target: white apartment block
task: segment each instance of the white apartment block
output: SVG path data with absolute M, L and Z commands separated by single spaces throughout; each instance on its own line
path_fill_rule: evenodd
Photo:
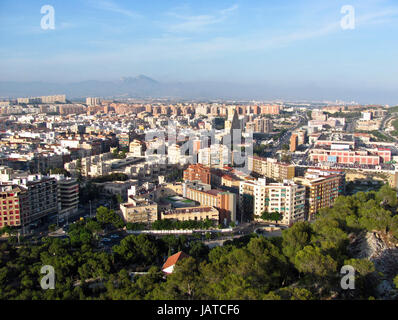
M 208 148 L 203 148 L 199 150 L 198 155 L 198 163 L 208 166 L 212 166 L 221 168 L 227 166 L 231 163 L 231 153 L 228 147 L 224 145 L 220 144 L 215 144 Z
M 86 104 L 89 106 L 95 106 L 99 105 L 101 101 L 100 98 L 88 97 L 86 99 Z
M 264 178 L 257 181 L 245 181 L 240 183 L 240 196 L 242 196 L 248 189 L 254 199 L 254 216 L 261 216 L 264 211 L 269 213 L 278 212 L 282 214 L 284 218 L 279 222 L 284 225 L 290 225 L 299 221 L 304 221 L 305 217 L 305 187 L 296 184 L 292 181 L 286 180 L 282 183 L 273 183 L 267 184 L 266 179 Z M 261 220 L 261 218 L 257 218 L 257 220 Z

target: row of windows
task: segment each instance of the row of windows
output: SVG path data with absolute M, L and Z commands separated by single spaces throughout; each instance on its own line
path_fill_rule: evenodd
M 18 221 L 14 223 L 14 221 L 10 221 L 9 223 L 5 222 L 4 221 L 4 226 L 11 225 L 10 226 L 14 225 L 18 225 L 19 223 L 19 221 Z M 2 227 L 3 225 L 2 221 L 1 223 L 0 221 L 0 227 Z
M 2 207 L 3 209 L 4 210 L 16 208 L 19 208 L 19 205 L 17 204 L 13 205 L 5 206 Z
M 14 211 L 0 211 L 0 214 L 3 215 L 13 215 L 14 213 Z M 19 214 L 19 210 L 15 210 L 15 214 Z
M 14 202 L 17 203 L 20 201 L 17 199 L 14 200 L 8 200 L 8 204 L 13 204 Z M 3 205 L 6 205 L 7 203 L 6 199 L 5 201 L 4 199 L 2 202 Z
M 0 217 L 0 221 L 5 220 L 3 221 L 12 220 L 10 221 L 14 220 L 18 220 L 21 218 L 19 216 L 15 216 L 13 219 L 13 217 L 9 217 L 9 219 L 6 217 Z

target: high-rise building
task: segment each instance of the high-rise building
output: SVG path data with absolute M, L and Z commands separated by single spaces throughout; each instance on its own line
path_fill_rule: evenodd
M 4 221 L 8 221 L 7 225 L 13 225 L 25 227 L 34 222 L 39 221 L 43 218 L 58 213 L 58 186 L 56 180 L 50 177 L 38 175 L 31 175 L 18 177 L 16 174 L 12 174 L 9 179 L 2 180 L 0 184 L 1 190 L 2 211 L 6 220 L 3 219 L 3 226 L 5 226 Z
M 47 104 L 58 103 L 66 103 L 66 95 L 54 95 L 50 96 L 33 97 L 27 98 L 17 98 L 17 103 L 20 104 L 42 104 L 49 103 Z
M 290 152 L 295 152 L 297 150 L 298 140 L 298 135 L 295 133 L 294 132 L 291 136 L 290 141 Z
M 306 139 L 307 135 L 305 130 L 299 130 L 295 133 L 297 133 L 297 145 L 302 145 L 306 143 Z
M 291 225 L 296 222 L 305 220 L 305 187 L 296 184 L 292 181 L 287 180 L 283 183 L 267 183 L 265 177 L 256 181 L 244 181 L 240 183 L 240 202 L 246 193 L 254 197 L 254 214 L 257 220 L 261 220 L 261 215 L 265 212 L 271 213 L 276 212 L 280 213 L 282 216 L 281 224 L 286 225 Z
M 221 168 L 230 164 L 231 162 L 231 151 L 226 145 L 218 144 L 214 144 L 207 148 L 203 148 L 199 150 L 198 157 L 198 163 L 202 164 L 206 166 L 217 167 Z
M 143 155 L 143 147 L 142 143 L 138 140 L 135 140 L 131 142 L 129 146 L 129 153 L 130 153 L 135 157 L 142 157 Z
M 202 183 L 207 184 L 211 184 L 211 172 L 210 168 L 205 166 L 201 164 L 194 164 L 196 165 L 191 165 L 185 170 L 184 171 L 184 180 L 189 181 L 199 181 Z
M 27 224 L 37 221 L 47 216 L 58 213 L 58 185 L 55 179 L 48 177 L 43 177 L 39 175 L 35 176 L 29 176 L 27 180 L 22 178 L 22 186 L 27 187 L 27 200 L 29 207 L 29 212 L 27 216 L 23 217 L 23 222 Z
M 168 160 L 170 164 L 179 164 L 182 157 L 182 152 L 181 147 L 177 144 L 173 144 L 169 146 L 167 150 L 168 154 Z
M 279 115 L 281 107 L 278 105 L 264 105 L 260 107 L 261 113 L 262 114 L 275 115 Z
M 28 208 L 26 205 L 27 193 L 26 189 L 17 185 L 10 184 L 4 185 L 0 184 L 0 228 L 7 226 L 13 226 L 18 227 L 22 225 L 22 217 L 28 214 Z
M 310 221 L 314 219 L 315 215 L 320 209 L 332 207 L 338 196 L 343 195 L 345 187 L 345 173 L 342 171 L 334 170 L 308 169 L 304 177 L 297 177 L 294 179 L 295 183 L 306 187 L 306 212 L 307 214 L 306 219 Z
M 65 215 L 69 216 L 78 212 L 79 196 L 79 184 L 77 179 L 69 178 L 62 175 L 51 175 L 51 177 L 56 179 L 58 186 L 58 215 Z
M 87 97 L 86 100 L 86 105 L 89 106 L 96 106 L 100 104 L 101 102 L 100 98 L 91 97 Z
M 130 134 L 125 132 L 118 135 L 119 142 L 119 146 L 122 147 L 129 147 L 130 143 Z
M 41 103 L 66 103 L 66 95 L 53 95 L 51 96 L 44 96 L 40 97 L 41 101 Z
M 272 120 L 265 118 L 258 118 L 254 120 L 255 128 L 255 130 L 253 131 L 260 133 L 268 133 L 272 132 L 273 129 Z

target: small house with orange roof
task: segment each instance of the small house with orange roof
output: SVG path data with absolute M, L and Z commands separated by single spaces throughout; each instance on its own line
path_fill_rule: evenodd
M 188 255 L 181 251 L 169 257 L 164 264 L 162 268 L 162 270 L 165 274 L 169 274 L 173 273 L 174 268 L 177 262 L 189 257 Z

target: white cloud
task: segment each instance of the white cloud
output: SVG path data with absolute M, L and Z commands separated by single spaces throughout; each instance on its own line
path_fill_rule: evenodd
M 124 15 L 131 18 L 137 18 L 141 17 L 141 15 L 135 12 L 121 7 L 117 4 L 112 1 L 106 0 L 99 0 L 101 1 L 97 1 L 93 2 L 94 6 L 99 9 L 106 11 L 117 13 Z
M 235 4 L 231 7 L 219 11 L 215 14 L 195 15 L 184 15 L 178 14 L 174 12 L 168 14 L 176 18 L 181 21 L 175 24 L 169 25 L 166 30 L 173 33 L 196 32 L 201 32 L 206 29 L 206 27 L 224 22 L 229 16 L 232 13 L 238 9 L 238 5 Z
M 398 15 L 398 9 L 396 8 L 389 8 L 382 10 L 360 15 L 357 17 L 356 21 L 359 26 L 361 25 L 372 24 L 383 24 L 391 22 L 392 21 L 388 18 L 392 18 Z

